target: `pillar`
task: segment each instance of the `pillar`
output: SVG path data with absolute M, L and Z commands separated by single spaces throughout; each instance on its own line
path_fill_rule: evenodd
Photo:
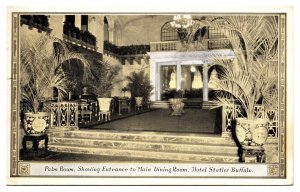
M 204 64 L 203 65 L 203 99 L 204 103 L 206 101 L 208 101 L 208 64 L 206 63 Z
M 181 66 L 178 62 L 176 66 L 177 66 L 176 72 L 177 70 L 176 78 L 177 82 L 176 89 L 179 90 L 181 89 L 181 83 L 182 85 L 181 80 L 182 80 L 181 73 Z
M 81 15 L 75 15 L 75 21 L 74 25 L 80 29 L 81 31 Z
M 49 28 L 52 29 L 51 34 L 52 35 L 57 38 L 62 39 L 63 35 L 63 27 L 65 19 L 66 18 L 62 15 L 50 15 L 48 18 L 49 24 Z
M 115 31 L 113 27 L 109 27 L 108 32 L 109 32 L 108 39 L 109 37 L 109 42 L 114 43 L 115 43 L 114 38 L 114 31 Z
M 89 29 L 88 29 L 90 33 L 92 33 L 96 38 L 96 40 L 97 52 L 103 53 L 103 49 L 104 33 L 103 26 L 104 28 L 104 17 L 100 15 L 89 15 L 88 21 Z
M 156 61 L 155 60 L 150 58 L 150 82 L 153 87 L 153 92 L 155 93 L 150 96 L 150 100 L 153 101 L 160 100 L 160 89 L 159 85 L 160 79 L 160 71 L 158 70 L 159 66 L 158 68 Z

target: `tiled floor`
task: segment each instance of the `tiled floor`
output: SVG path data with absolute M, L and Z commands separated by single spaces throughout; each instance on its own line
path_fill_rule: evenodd
M 217 134 L 221 132 L 221 116 L 218 111 L 218 109 L 210 110 L 196 109 L 188 108 L 183 115 L 179 116 L 170 116 L 171 111 L 167 109 L 160 109 L 145 113 L 139 114 L 125 118 L 110 122 L 90 127 L 90 128 L 99 129 L 120 130 L 124 131 L 128 130 L 133 131 L 150 131 L 173 132 L 201 133 L 215 133 Z

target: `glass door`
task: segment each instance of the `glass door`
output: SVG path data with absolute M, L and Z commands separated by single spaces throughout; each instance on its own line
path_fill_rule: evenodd
M 160 81 L 161 87 L 161 100 L 168 100 L 169 98 L 173 98 L 175 95 L 177 87 L 177 69 L 176 65 L 170 65 L 166 66 L 161 66 L 160 77 L 161 83 Z

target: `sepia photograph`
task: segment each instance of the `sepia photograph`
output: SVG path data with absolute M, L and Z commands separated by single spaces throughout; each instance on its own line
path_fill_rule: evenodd
M 213 185 L 292 185 L 292 157 L 293 151 L 291 134 L 293 127 L 287 121 L 288 102 L 287 59 L 288 10 L 238 13 L 232 12 L 145 12 L 138 13 L 128 12 L 65 12 L 11 9 L 10 16 L 11 36 L 11 60 L 9 64 L 11 69 L 10 159 L 9 180 L 15 185 L 35 184 L 35 178 L 58 179 L 47 184 L 61 184 L 60 178 L 70 179 L 67 184 L 80 185 L 78 178 L 86 179 L 90 178 L 96 181 L 86 184 L 101 185 L 204 185 L 197 180 L 206 179 L 221 179 Z M 133 178 L 155 179 L 142 183 L 134 183 Z M 175 179 L 187 179 L 187 183 L 181 182 L 177 183 Z M 259 179 L 266 182 L 253 182 Z M 242 178 L 238 183 L 236 178 Z M 158 179 L 171 179 L 165 181 Z M 226 179 L 232 179 L 229 183 Z

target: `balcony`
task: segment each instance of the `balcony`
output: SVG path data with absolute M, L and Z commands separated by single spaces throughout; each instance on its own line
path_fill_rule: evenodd
M 74 37 L 63 34 L 63 40 L 67 42 L 78 46 L 81 47 L 94 51 L 97 51 L 97 47 L 94 45 L 87 42 L 84 42 L 83 40 L 75 38 Z
M 77 27 L 74 26 L 74 25 L 67 23 L 65 23 L 63 27 L 63 38 L 65 41 L 76 45 L 90 50 L 97 51 L 96 42 L 96 37 L 88 31 L 82 31 Z
M 123 46 L 119 46 L 115 45 L 110 42 L 106 41 L 104 41 L 104 53 L 115 57 L 119 59 L 122 64 L 125 65 L 125 61 L 127 60 L 132 66 L 135 60 L 138 64 L 141 64 L 141 60 L 144 59 L 147 63 L 149 58 L 147 54 L 150 50 L 150 45 L 135 45 Z
M 119 56 L 136 55 L 143 55 L 150 51 L 150 46 L 148 45 L 136 45 L 122 46 L 118 46 L 111 43 L 107 41 L 104 41 L 104 50 L 111 53 Z
M 201 51 L 217 49 L 230 49 L 231 45 L 229 39 L 225 38 L 221 38 L 217 39 L 207 39 L 200 41 L 195 41 L 194 43 L 188 44 L 181 43 L 180 41 L 168 41 L 154 42 L 150 42 L 150 52 L 154 52 L 173 51 Z
M 47 33 L 49 33 L 53 30 L 49 28 L 49 24 L 48 17 L 44 15 L 21 15 L 20 18 L 20 25 L 22 26 L 23 24 L 28 25 L 28 28 L 31 29 L 36 28 L 40 34 L 43 31 Z

